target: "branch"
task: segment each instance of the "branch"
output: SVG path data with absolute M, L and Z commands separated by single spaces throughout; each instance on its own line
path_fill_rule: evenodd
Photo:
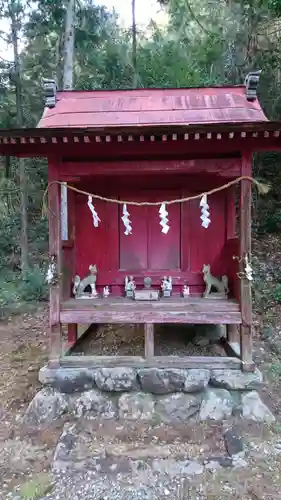
M 198 19 L 194 13 L 192 8 L 189 2 L 189 0 L 185 0 L 185 3 L 188 10 L 190 14 L 193 19 L 204 32 L 205 34 L 209 35 L 210 33 L 203 25 L 199 19 Z

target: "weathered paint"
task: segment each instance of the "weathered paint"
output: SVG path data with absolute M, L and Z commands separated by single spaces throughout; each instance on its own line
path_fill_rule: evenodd
M 267 119 L 263 112 L 257 99 L 250 103 L 246 98 L 244 86 L 231 87 L 198 88 L 184 89 L 145 89 L 114 91 L 94 91 L 58 92 L 56 106 L 51 109 L 47 109 L 37 127 L 49 128 L 64 127 L 97 127 L 128 126 L 140 125 L 144 126 L 171 124 L 187 125 L 192 124 L 266 121 Z

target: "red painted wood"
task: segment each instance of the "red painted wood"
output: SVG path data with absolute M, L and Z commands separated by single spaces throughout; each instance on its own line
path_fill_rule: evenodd
M 78 325 L 75 323 L 70 323 L 67 325 L 68 331 L 68 345 L 71 346 L 77 341 L 78 335 Z
M 102 222 L 97 229 L 93 225 L 93 218 L 87 203 L 87 197 L 76 195 L 76 236 L 75 241 L 76 267 L 76 273 L 82 277 L 87 276 L 90 264 L 96 264 L 99 270 L 106 271 L 110 271 L 114 270 L 116 272 L 119 266 L 119 251 L 118 222 L 118 207 L 114 204 L 106 203 L 99 201 L 94 202 L 95 207 Z M 89 189 L 95 188 L 90 184 Z
M 121 222 L 122 212 L 122 205 L 119 208 L 119 217 L 118 224 L 114 231 L 119 231 L 120 245 L 119 269 L 123 271 L 134 273 L 141 270 L 146 270 L 148 267 L 148 239 L 147 241 L 149 209 L 146 207 L 127 206 L 130 215 L 130 219 L 132 223 L 132 234 L 127 236 L 124 233 L 125 229 L 122 220 Z M 129 200 L 142 201 L 146 200 L 146 196 L 142 196 L 138 193 L 125 192 L 118 198 L 129 198 Z
M 221 261 L 220 256 L 226 240 L 226 224 L 225 201 L 225 192 L 222 191 L 208 197 L 208 201 L 210 213 L 211 222 L 207 230 L 202 227 L 200 218 L 201 212 L 199 205 L 199 200 L 191 201 L 190 204 L 189 229 L 190 239 L 189 243 L 190 247 L 190 267 L 193 272 L 201 272 L 204 264 L 210 264 L 212 273 L 219 276 L 224 273 L 223 269 L 225 264 Z
M 48 199 L 49 239 L 49 254 L 56 259 L 58 275 L 60 278 L 62 261 L 61 249 L 60 216 L 60 186 L 57 184 L 52 184 L 48 192 Z M 61 354 L 62 346 L 60 315 L 60 311 L 62 288 L 61 278 L 57 283 L 50 286 L 49 295 L 49 312 L 50 334 L 50 353 L 51 359 L 58 359 Z M 51 182 L 57 178 L 57 168 L 58 162 L 56 158 L 52 158 L 52 160 L 49 160 L 48 167 L 49 181 Z
M 245 86 L 239 87 L 227 87 L 180 89 L 147 89 L 112 91 L 59 92 L 55 108 L 46 110 L 38 126 L 43 127 L 110 127 L 118 125 L 143 125 L 164 124 L 220 123 L 263 121 L 267 121 L 257 99 L 251 102 L 246 99 Z
M 233 140 L 226 137 L 219 140 L 215 139 L 207 140 L 204 134 L 201 140 L 173 141 L 162 142 L 161 139 L 154 142 L 145 141 L 145 148 L 143 142 L 139 142 L 139 139 L 133 142 L 111 143 L 109 148 L 107 143 L 83 143 L 79 144 L 73 143 L 39 144 L 0 144 L 0 154 L 12 156 L 33 157 L 48 156 L 52 153 L 68 160 L 81 159 L 92 161 L 98 158 L 102 160 L 114 159 L 118 158 L 125 159 L 129 157 L 142 158 L 152 157 L 156 158 L 160 156 L 177 155 L 181 152 L 190 158 L 198 156 L 203 157 L 218 155 L 234 155 L 244 150 L 254 151 L 280 151 L 281 147 L 280 138 L 273 137 L 265 138 L 245 138 L 237 137 Z M 240 128 L 243 129 L 243 123 Z
M 107 162 L 109 161 L 101 161 L 97 162 L 93 161 L 86 162 L 82 161 L 71 162 L 67 161 L 60 164 L 60 176 L 64 175 L 71 176 L 79 175 L 79 177 L 97 175 L 101 176 L 127 175 L 140 174 L 138 175 L 150 174 L 152 175 L 156 173 L 163 175 L 168 174 L 180 174 L 180 173 L 200 175 L 208 173 L 231 178 L 236 176 L 238 177 L 240 173 L 241 163 L 238 158 L 211 158 L 207 160 L 195 159 L 188 160 L 182 159 L 160 160 L 146 160 L 132 161 L 134 160 Z

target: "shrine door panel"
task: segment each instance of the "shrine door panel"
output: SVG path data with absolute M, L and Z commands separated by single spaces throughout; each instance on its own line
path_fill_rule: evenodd
M 128 236 L 124 235 L 124 227 L 121 220 L 122 210 L 120 206 L 120 270 L 132 271 L 143 270 L 176 270 L 180 268 L 180 204 L 167 206 L 170 230 L 165 236 L 161 231 L 159 212 L 159 206 L 145 207 L 141 207 L 129 206 L 130 219 L 132 223 L 132 234 Z M 134 195 L 126 195 L 126 199 L 138 201 L 157 201 L 164 198 L 168 200 L 180 196 L 179 192 L 152 192 L 146 191 L 140 196 L 139 192 Z
M 226 197 L 225 192 L 219 192 L 208 197 L 208 202 L 209 206 L 211 223 L 206 230 L 201 224 L 201 211 L 198 200 L 191 201 L 189 207 L 189 232 L 190 238 L 189 242 L 190 248 L 190 270 L 193 272 L 201 272 L 203 264 L 210 264 L 214 273 L 221 274 L 221 264 L 220 259 L 224 245 L 226 241 L 226 222 L 227 224 Z
M 98 200 L 93 201 L 94 206 L 101 220 L 98 228 L 94 228 L 92 215 L 88 206 L 86 197 L 77 195 L 75 209 L 75 247 L 76 273 L 82 276 L 88 275 L 89 264 L 96 264 L 100 273 L 104 271 L 116 271 L 118 268 L 118 208 L 115 204 L 108 203 Z

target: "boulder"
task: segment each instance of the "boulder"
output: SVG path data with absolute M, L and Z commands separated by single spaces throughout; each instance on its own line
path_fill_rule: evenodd
M 275 421 L 275 417 L 268 408 L 261 400 L 259 395 L 257 391 L 252 391 L 242 395 L 242 416 L 246 419 L 253 420 L 257 422 L 264 422 L 270 424 Z
M 243 458 L 245 456 L 244 443 L 243 439 L 239 433 L 238 430 L 233 427 L 232 428 L 227 430 L 224 434 L 224 440 L 225 446 L 229 456 L 232 457 L 237 457 L 239 456 Z
M 211 371 L 211 378 L 210 382 L 212 386 L 226 389 L 231 390 L 247 390 L 255 388 L 263 383 L 263 378 L 261 372 L 257 369 L 252 373 L 244 373 L 239 370 L 226 370 L 216 369 Z
M 201 325 L 197 325 L 196 332 L 192 340 L 194 345 L 203 347 L 212 344 L 218 343 L 221 339 L 226 337 L 226 330 L 225 325 Z
M 87 391 L 81 394 L 81 396 L 74 401 L 72 410 L 75 416 L 79 418 L 83 416 L 90 418 L 102 418 L 109 419 L 115 417 L 116 411 L 113 403 L 111 399 L 106 395 L 97 390 L 93 390 Z
M 118 404 L 119 410 L 119 418 L 123 419 L 134 420 L 151 420 L 153 415 L 154 409 L 154 401 L 152 395 L 138 392 L 136 393 L 125 393 L 120 396 Z
M 49 425 L 55 420 L 59 419 L 62 415 L 68 411 L 68 401 L 65 395 L 56 390 L 52 388 L 45 388 L 37 393 L 29 405 L 25 414 L 24 419 L 24 423 L 27 425 L 34 426 Z
M 201 402 L 202 398 L 200 395 L 192 395 L 180 393 L 175 393 L 168 396 L 159 398 L 156 403 L 155 408 L 155 415 L 159 417 L 159 420 L 165 423 L 186 422 L 187 418 L 188 419 L 197 413 L 200 407 Z
M 186 392 L 196 392 L 202 390 L 206 388 L 209 382 L 210 378 L 210 370 L 204 369 L 189 369 L 191 370 L 186 370 L 186 376 L 185 378 L 183 391 Z
M 121 367 L 117 367 L 113 368 L 101 368 L 96 370 L 95 379 L 96 384 L 98 388 L 104 391 L 113 392 L 118 392 L 134 390 L 138 388 L 136 371 L 131 368 Z
M 39 381 L 44 385 L 50 386 L 64 393 L 82 392 L 90 389 L 95 386 L 95 372 L 94 370 L 78 368 L 63 368 L 51 369 L 47 367 L 43 367 L 39 372 Z
M 148 368 L 138 370 L 138 376 L 142 390 L 147 393 L 160 394 L 166 394 L 183 390 L 185 383 L 187 371 L 182 369 L 168 369 Z
M 230 394 L 227 390 L 223 389 L 210 389 L 205 392 L 204 398 L 201 405 L 199 417 L 201 421 L 208 419 L 218 421 L 223 420 L 231 416 L 232 414 L 234 404 L 232 398 Z

